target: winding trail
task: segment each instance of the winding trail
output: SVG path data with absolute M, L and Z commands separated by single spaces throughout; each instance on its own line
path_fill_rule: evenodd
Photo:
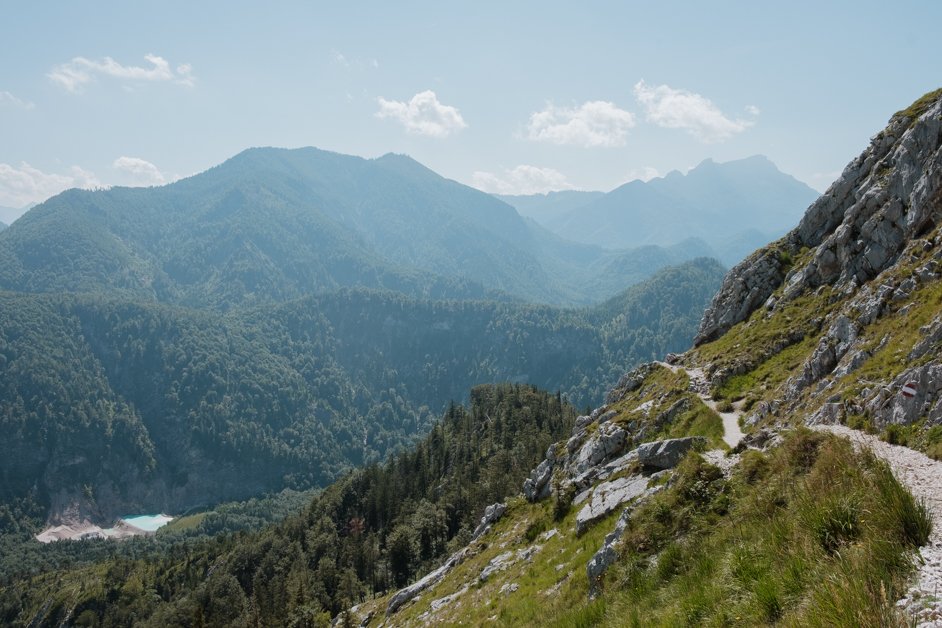
M 675 373 L 682 370 L 686 373 L 690 381 L 690 387 L 708 407 L 721 417 L 724 430 L 723 440 L 731 449 L 736 447 L 744 436 L 740 426 L 739 420 L 742 414 L 741 409 L 742 402 L 737 402 L 731 412 L 723 412 L 719 410 L 719 404 L 711 397 L 709 383 L 702 369 L 698 368 L 691 369 L 658 361 L 657 364 L 666 368 Z
M 840 425 L 819 425 L 812 428 L 848 438 L 856 447 L 866 447 L 889 464 L 895 476 L 919 500 L 924 500 L 932 515 L 933 528 L 928 544 L 919 549 L 920 565 L 916 578 L 904 597 L 897 602 L 897 607 L 917 626 L 923 628 L 942 628 L 942 462 L 936 461 L 913 449 L 887 443 L 874 436 Z
M 811 428 L 847 438 L 858 448 L 866 447 L 889 464 L 895 477 L 919 500 L 923 500 L 928 506 L 932 519 L 933 527 L 928 543 L 919 550 L 919 568 L 913 583 L 904 597 L 897 601 L 896 606 L 906 617 L 911 625 L 921 628 L 942 628 L 942 463 L 908 447 L 889 444 L 874 436 L 840 425 L 816 425 Z M 732 449 L 745 437 L 738 422 L 742 414 L 741 403 L 735 404 L 733 412 L 719 412 L 717 402 L 710 397 L 708 380 L 700 367 L 691 369 L 660 362 L 658 364 L 674 372 L 685 371 L 691 383 L 691 387 L 706 404 L 723 418 L 724 434 L 723 439 Z

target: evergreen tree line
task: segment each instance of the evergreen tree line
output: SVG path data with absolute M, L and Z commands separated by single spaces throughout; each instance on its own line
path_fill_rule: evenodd
M 87 295 L 42 295 L 0 292 L 0 429 L 4 435 L 4 456 L 0 461 L 0 532 L 27 532 L 41 523 L 56 494 L 74 497 L 99 521 L 127 513 L 182 510 L 291 488 L 299 490 L 325 485 L 351 468 L 377 462 L 424 434 L 451 399 L 466 402 L 468 389 L 479 382 L 520 381 L 555 391 L 579 407 L 596 404 L 621 374 L 637 364 L 687 347 L 700 315 L 723 273 L 720 265 L 705 259 L 663 272 L 606 304 L 590 309 L 565 309 L 521 303 L 417 300 L 397 293 L 350 290 L 227 314 Z
M 28 616 L 53 625 L 69 614 L 80 625 L 120 626 L 129 624 L 211 626 L 250 625 L 322 626 L 329 618 L 370 596 L 403 586 L 441 561 L 447 554 L 466 544 L 485 507 L 519 492 L 523 479 L 543 457 L 548 446 L 570 432 L 577 411 L 558 394 L 548 394 L 526 384 L 481 385 L 471 390 L 469 407 L 451 403 L 422 442 L 380 464 L 372 464 L 350 473 L 314 497 L 305 510 L 259 532 L 222 535 L 196 544 L 181 542 L 143 556 L 122 555 L 8 584 L 0 593 L 0 623 L 16 624 Z

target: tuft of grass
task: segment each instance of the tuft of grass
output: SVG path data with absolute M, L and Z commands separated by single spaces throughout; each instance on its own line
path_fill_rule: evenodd
M 524 533 L 524 537 L 528 542 L 533 543 L 539 535 L 547 530 L 547 522 L 544 517 L 540 517 L 529 524 Z
M 898 112 L 893 115 L 892 119 L 903 118 L 908 118 L 914 121 L 929 109 L 934 102 L 942 97 L 942 88 L 926 93 L 914 102 L 907 108 Z
M 801 517 L 812 533 L 818 544 L 829 554 L 834 554 L 843 546 L 858 539 L 861 533 L 861 500 L 855 495 L 845 495 L 832 496 L 825 500 L 809 500 L 802 504 Z
M 676 438 L 687 436 L 701 436 L 707 439 L 709 448 L 725 448 L 722 438 L 724 431 L 721 417 L 698 398 L 690 395 L 691 408 L 675 419 L 672 425 L 667 425 L 662 432 L 665 437 Z

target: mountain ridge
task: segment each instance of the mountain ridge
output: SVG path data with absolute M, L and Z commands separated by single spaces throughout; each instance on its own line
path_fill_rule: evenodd
M 512 207 L 484 193 L 441 177 L 407 156 L 388 155 L 372 160 L 309 148 L 297 149 L 251 148 L 202 173 L 156 188 L 115 188 L 94 191 L 68 190 L 33 208 L 0 236 L 0 289 L 28 292 L 120 292 L 127 296 L 189 306 L 227 309 L 288 300 L 345 286 L 395 290 L 418 297 L 523 299 L 530 301 L 577 305 L 601 301 L 658 270 L 662 261 L 646 263 L 636 251 L 612 252 L 590 245 L 559 241 L 521 218 Z M 623 279 L 605 274 L 605 264 L 626 257 L 634 261 L 635 272 Z M 681 262 L 696 256 L 669 254 L 661 257 Z
M 543 225 L 555 232 L 581 242 L 592 242 L 608 248 L 625 248 L 649 244 L 669 246 L 689 237 L 702 238 L 725 264 L 734 264 L 755 249 L 784 234 L 800 217 L 803 210 L 818 196 L 817 192 L 793 177 L 782 172 L 764 155 L 756 155 L 723 163 L 705 159 L 685 174 L 676 170 L 648 181 L 633 180 L 597 198 L 543 218 Z

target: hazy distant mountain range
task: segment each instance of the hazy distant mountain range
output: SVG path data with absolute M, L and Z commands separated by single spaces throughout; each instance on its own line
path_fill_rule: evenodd
M 579 242 L 588 242 L 608 248 L 619 249 L 648 245 L 672 245 L 692 237 L 701 238 L 725 264 L 733 264 L 753 250 L 783 235 L 800 217 L 818 193 L 807 185 L 782 172 L 763 155 L 724 163 L 706 160 L 686 174 L 675 171 L 663 177 L 644 182 L 638 180 L 627 183 L 606 194 L 570 191 L 520 197 L 504 196 L 500 197 L 553 232 Z
M 0 289 L 37 292 L 91 292 L 102 290 L 145 299 L 191 306 L 224 308 L 283 301 L 347 286 L 389 289 L 424 298 L 515 298 L 561 304 L 596 303 L 647 277 L 661 267 L 710 253 L 704 246 L 619 252 L 564 240 L 518 214 L 513 208 L 489 195 L 439 176 L 408 157 L 392 154 L 369 160 L 309 148 L 293 150 L 263 148 L 248 150 L 203 173 L 159 188 L 116 188 L 94 191 L 70 190 L 44 202 L 20 218 L 0 242 Z

